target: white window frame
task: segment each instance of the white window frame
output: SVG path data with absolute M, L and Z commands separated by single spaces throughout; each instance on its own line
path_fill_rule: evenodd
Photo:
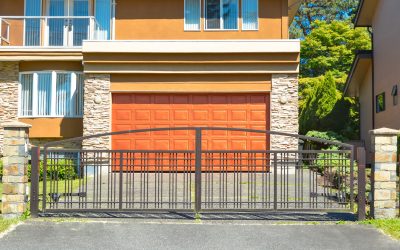
M 75 112 L 75 104 L 72 100 L 70 103 L 69 111 L 67 115 L 56 115 L 57 89 L 56 91 L 57 81 L 57 73 L 66 73 L 71 74 L 71 88 L 70 99 L 72 99 L 77 89 L 77 75 L 83 75 L 83 72 L 71 71 L 27 71 L 19 73 L 18 96 L 18 117 L 21 118 L 82 118 L 83 116 L 83 110 L 81 112 L 82 114 L 72 114 L 72 112 Z M 51 91 L 51 115 L 37 115 L 38 103 L 37 99 L 38 95 L 38 73 L 47 73 L 51 74 L 51 82 L 52 86 Z M 32 115 L 22 115 L 22 92 L 22 76 L 27 74 L 31 74 L 33 79 L 32 86 Z M 84 100 L 82 98 L 80 105 L 83 109 L 83 107 Z M 82 89 L 82 97 L 83 95 L 84 89 Z
M 237 28 L 235 29 L 225 29 L 223 28 L 224 24 L 223 19 L 223 0 L 219 0 L 220 2 L 220 28 L 218 29 L 211 29 L 207 28 L 207 21 L 206 4 L 207 0 L 203 0 L 204 18 L 204 31 L 239 31 L 239 16 L 241 6 L 240 3 L 242 1 L 238 0 L 237 1 L 238 4 L 237 9 L 238 7 L 236 22 L 237 20 Z
M 193 32 L 197 32 L 201 31 L 201 11 L 202 13 L 201 2 L 203 0 L 197 0 L 199 3 L 200 8 L 199 9 L 199 18 L 200 16 L 199 24 L 199 28 L 197 29 L 186 29 L 186 24 L 185 26 L 186 22 L 186 0 L 182 0 L 184 1 L 184 31 L 188 31 L 188 32 L 192 31 Z
M 240 3 L 241 11 L 240 9 L 241 15 L 241 22 L 242 26 L 241 27 L 243 31 L 258 31 L 259 29 L 260 22 L 259 17 L 259 0 L 257 0 L 257 28 L 255 29 L 247 29 L 243 28 L 244 26 L 243 13 L 244 15 L 243 10 L 244 12 L 242 4 L 243 0 L 241 0 L 241 5 Z

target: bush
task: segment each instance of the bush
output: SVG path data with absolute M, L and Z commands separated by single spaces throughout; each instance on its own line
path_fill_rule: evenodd
M 0 182 L 2 180 L 3 174 L 3 163 L 1 158 L 0 160 Z
M 47 162 L 47 177 L 54 179 L 60 180 L 71 179 L 75 179 L 78 177 L 77 170 L 77 165 L 73 160 L 69 160 L 61 159 L 56 161 L 56 163 L 52 162 L 49 159 Z M 40 162 L 39 171 L 39 181 L 43 181 L 43 161 Z M 28 167 L 28 176 L 29 182 L 31 179 L 31 164 L 29 164 Z

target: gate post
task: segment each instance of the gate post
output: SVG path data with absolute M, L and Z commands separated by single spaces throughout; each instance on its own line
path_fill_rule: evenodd
M 202 129 L 200 128 L 196 128 L 195 133 L 196 131 L 195 140 L 195 211 L 196 213 L 200 212 L 201 208 L 201 178 L 202 152 Z
M 396 217 L 396 198 L 397 194 L 396 187 L 397 173 L 396 175 L 397 149 L 397 136 L 399 131 L 386 128 L 381 128 L 370 132 L 371 136 L 372 148 L 374 159 L 372 169 L 372 181 L 371 190 L 372 194 L 371 213 L 373 217 L 377 219 L 382 218 L 392 218 Z
M 365 170 L 366 164 L 366 155 L 365 148 L 361 147 L 360 147 L 358 148 L 357 149 L 357 154 L 358 176 L 358 190 L 357 195 L 358 205 L 357 212 L 358 220 L 365 220 L 366 216 L 366 174 Z
M 36 218 L 38 217 L 39 197 L 38 199 L 39 187 L 39 171 L 40 149 L 37 147 L 32 147 L 31 156 L 31 181 L 30 200 L 30 204 L 31 216 L 32 218 Z
M 27 205 L 27 195 L 26 190 L 28 179 L 27 173 L 28 149 L 28 136 L 31 125 L 19 122 L 10 122 L 2 124 L 4 128 L 4 137 L 3 180 L 2 209 L 2 216 L 5 218 L 15 218 L 21 216 L 26 211 Z

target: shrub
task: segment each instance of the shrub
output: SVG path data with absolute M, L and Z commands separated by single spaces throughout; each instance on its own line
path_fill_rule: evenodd
M 3 176 L 3 163 L 1 158 L 0 161 L 0 182 Z
M 53 179 L 63 180 L 68 179 L 76 179 L 78 176 L 76 169 L 77 171 L 77 164 L 72 160 L 59 159 L 56 163 L 52 162 L 49 159 L 47 162 L 47 177 L 51 177 Z M 43 181 L 43 161 L 40 162 L 39 171 L 39 181 Z M 31 179 L 31 164 L 29 164 L 28 167 L 28 174 L 29 182 Z

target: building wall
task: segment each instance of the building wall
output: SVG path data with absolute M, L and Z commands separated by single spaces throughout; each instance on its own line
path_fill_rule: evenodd
M 239 21 L 239 30 L 237 31 L 184 31 L 184 0 L 154 0 L 150 1 L 146 0 L 138 0 L 134 1 L 128 0 L 118 0 L 116 7 L 116 20 L 115 27 L 117 40 L 149 40 L 194 39 L 280 39 L 288 38 L 288 0 L 259 0 L 259 31 L 241 31 L 241 18 Z M 204 26 L 204 0 L 202 2 L 202 12 L 201 25 L 203 30 Z M 240 17 L 240 8 L 239 10 L 239 19 Z
M 360 136 L 361 140 L 365 143 L 367 154 L 367 162 L 370 163 L 372 159 L 370 138 L 369 131 L 373 129 L 372 122 L 372 112 L 373 108 L 372 99 L 372 67 L 369 67 L 364 80 L 359 87 L 359 92 L 360 114 Z
M 13 121 L 16 121 L 18 113 L 18 93 L 19 71 L 19 66 L 18 62 L 0 62 L 0 155 L 2 154 L 3 146 L 3 142 L 4 130 L 1 126 L 2 123 Z
M 400 43 L 400 30 L 398 27 L 400 24 L 400 16 L 398 13 L 400 9 L 400 1 L 392 0 L 388 0 L 384 1 L 379 1 L 373 21 L 374 41 L 374 54 L 375 76 L 375 95 L 385 92 L 386 98 L 386 111 L 375 114 L 375 128 L 386 127 L 396 129 L 400 129 L 400 120 L 399 116 L 400 112 L 400 103 L 395 106 L 391 94 L 393 86 L 397 84 L 398 88 L 400 88 L 400 51 L 399 47 Z

